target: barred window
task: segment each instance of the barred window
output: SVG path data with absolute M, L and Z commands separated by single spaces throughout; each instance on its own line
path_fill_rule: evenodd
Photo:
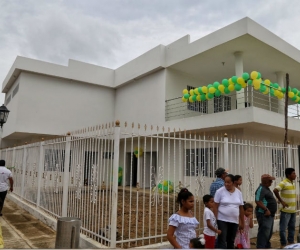
M 218 158 L 218 153 L 219 149 L 217 148 L 198 148 L 196 149 L 186 149 L 186 164 L 185 175 L 188 176 L 196 176 L 200 175 L 202 170 L 202 172 L 203 176 L 212 177 L 214 177 L 214 169 L 217 169 L 219 165 Z
M 231 110 L 231 97 L 227 96 L 222 96 L 218 97 L 215 97 L 214 100 L 214 113 L 215 113 Z
M 192 103 L 188 102 L 187 103 L 187 109 L 190 110 L 201 113 L 208 113 L 208 104 L 207 100 L 203 101 L 196 101 Z M 188 91 L 192 89 L 194 89 L 196 88 L 188 85 L 187 84 L 187 89 Z

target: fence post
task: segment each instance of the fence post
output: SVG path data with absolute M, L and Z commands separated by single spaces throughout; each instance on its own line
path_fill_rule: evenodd
M 110 247 L 112 248 L 116 248 L 116 243 L 117 223 L 117 215 L 118 195 L 118 176 L 119 156 L 120 135 L 120 122 L 117 120 L 115 124 L 114 131 L 114 148 L 113 169 L 113 173 L 112 194 L 112 199 L 111 220 L 111 243 Z
M 16 147 L 14 144 L 13 150 L 12 161 L 12 165 L 10 166 L 12 170 L 13 166 L 14 168 L 15 162 L 15 155 L 16 151 Z
M 27 150 L 27 142 L 25 142 L 23 154 L 23 159 L 21 173 L 22 177 L 21 182 L 21 198 L 24 198 L 24 194 L 25 182 L 25 176 L 26 166 Z
M 229 164 L 229 160 L 228 147 L 228 137 L 226 132 L 224 135 L 224 169 L 228 169 Z
M 287 155 L 288 161 L 288 168 L 291 168 L 292 166 L 292 157 L 291 146 L 289 141 L 287 141 L 288 151 L 288 157 Z
M 38 173 L 37 191 L 37 207 L 41 206 L 40 205 L 41 189 L 42 175 L 43 170 L 44 172 L 44 167 L 43 160 L 44 154 L 43 149 L 44 141 L 43 143 L 44 138 L 42 138 L 42 142 L 40 142 L 39 158 Z
M 67 215 L 68 196 L 69 178 L 69 172 L 70 158 L 71 140 L 71 135 L 69 131 L 66 138 L 65 153 L 64 170 L 63 183 L 63 187 L 62 206 L 62 217 L 66 217 Z

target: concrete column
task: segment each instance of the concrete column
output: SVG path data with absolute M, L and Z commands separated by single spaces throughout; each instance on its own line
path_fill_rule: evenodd
M 280 87 L 285 87 L 284 78 L 285 74 L 281 71 L 280 72 L 276 72 L 277 82 L 278 83 Z M 284 98 L 280 100 L 278 100 L 278 113 L 283 114 L 284 114 Z
M 235 72 L 236 76 L 241 77 L 243 73 L 243 59 L 242 55 L 243 53 L 238 51 L 234 53 L 235 59 Z M 245 96 L 244 89 L 243 89 L 237 92 L 236 91 L 237 109 L 244 108 L 245 108 Z

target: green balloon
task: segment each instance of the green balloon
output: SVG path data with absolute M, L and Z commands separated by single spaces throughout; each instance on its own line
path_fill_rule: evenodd
M 257 79 L 260 79 L 261 77 L 261 73 L 259 71 L 258 74 Z
M 221 84 L 218 82 L 214 82 L 213 84 L 213 88 L 214 86 L 217 90 L 219 88 L 217 87 Z
M 223 78 L 222 83 L 225 87 L 228 87 L 229 86 L 229 82 L 228 79 L 224 79 Z
M 244 80 L 248 80 L 249 78 L 249 74 L 246 72 L 245 71 L 242 75 L 242 77 Z
M 259 92 L 265 92 L 266 90 L 266 86 L 262 84 L 263 85 L 261 85 L 259 90 L 261 91 Z
M 193 95 L 192 98 L 193 101 L 197 101 L 197 95 Z
M 207 87 L 208 89 L 214 86 L 212 84 L 208 84 Z
M 271 88 L 270 91 L 271 96 L 275 96 L 274 93 L 275 92 L 273 88 Z
M 279 86 L 278 83 L 274 83 L 273 86 L 274 88 L 278 89 Z
M 252 80 L 248 80 L 247 83 L 248 85 L 252 85 L 253 83 L 253 81 Z
M 201 95 L 203 92 L 202 91 L 202 87 L 200 87 L 199 86 L 198 91 Z
M 298 90 L 295 88 L 293 88 L 292 91 L 296 96 L 298 94 Z
M 208 96 L 210 99 L 214 97 L 214 94 L 208 93 Z
M 231 91 L 227 88 L 229 87 L 225 87 L 224 91 L 226 95 L 227 94 L 230 94 Z
M 270 83 L 270 88 L 274 87 L 273 86 L 273 83 Z
M 238 77 L 236 76 L 232 76 L 232 78 L 231 78 L 233 83 L 237 83 L 237 81 Z
M 297 98 L 296 94 L 293 98 L 291 98 L 294 102 Z
M 299 99 L 298 104 L 300 104 L 300 100 Z
M 284 93 L 286 93 L 286 88 L 282 88 L 281 91 Z
M 185 95 L 184 93 L 184 98 L 187 99 L 189 99 L 190 96 L 187 92 Z
M 236 91 L 240 91 L 242 88 L 243 87 L 239 84 L 235 84 L 234 87 Z
M 205 94 L 201 94 L 200 97 L 203 102 L 204 100 L 205 102 L 206 98 Z
M 162 189 L 163 186 L 160 182 L 157 187 L 159 188 L 157 189 Z
M 138 150 L 136 150 L 135 149 L 134 154 L 138 154 Z
M 220 90 L 216 90 L 215 95 L 217 97 L 221 96 L 221 91 Z

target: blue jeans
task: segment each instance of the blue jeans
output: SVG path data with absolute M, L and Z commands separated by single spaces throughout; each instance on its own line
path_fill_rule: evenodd
M 280 233 L 280 241 L 283 246 L 287 244 L 287 240 L 289 244 L 295 243 L 294 242 L 295 226 L 296 220 L 296 213 L 290 213 L 282 212 L 281 210 L 280 217 L 280 223 L 279 227 Z M 288 227 L 288 238 L 286 238 L 286 230 Z
M 217 220 L 218 228 L 222 232 L 219 236 L 218 234 L 217 243 L 217 248 L 222 249 L 234 249 L 234 242 L 235 238 L 238 228 L 238 224 L 234 223 L 227 222 L 219 220 Z
M 256 215 L 258 223 L 258 228 L 257 241 L 256 245 L 257 249 L 261 249 L 261 248 L 265 249 L 267 248 L 271 248 L 271 245 L 270 240 L 272 236 L 273 232 L 274 218 L 273 216 L 266 216 L 262 213 L 258 212 L 256 212 Z

